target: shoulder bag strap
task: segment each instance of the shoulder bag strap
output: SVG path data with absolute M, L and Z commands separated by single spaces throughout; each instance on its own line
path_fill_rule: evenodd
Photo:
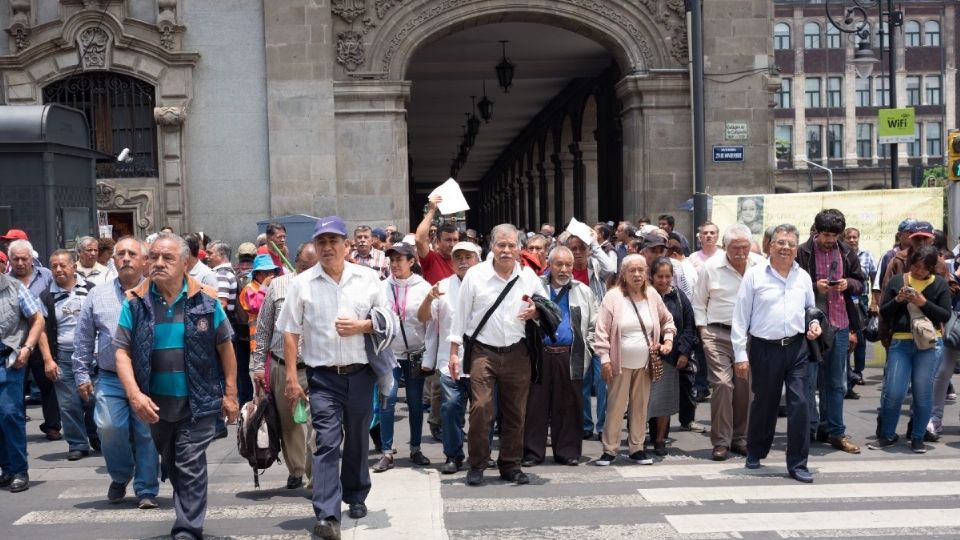
M 647 330 L 641 316 L 640 315 L 635 303 L 629 295 L 625 295 L 625 299 L 629 302 L 637 316 L 642 330 L 643 335 L 648 347 L 649 351 L 651 347 L 650 340 L 647 334 Z
M 469 340 L 474 341 L 492 314 L 502 302 L 510 290 L 519 278 L 519 274 L 511 280 L 504 288 L 490 309 L 485 313 L 477 327 L 471 336 Z
M 391 285 L 391 289 L 394 299 L 394 308 L 398 310 L 398 318 L 399 320 L 402 338 L 405 346 L 405 350 L 409 353 L 409 347 L 406 336 L 403 322 L 404 316 L 402 313 L 399 313 L 398 303 L 398 299 L 395 286 Z

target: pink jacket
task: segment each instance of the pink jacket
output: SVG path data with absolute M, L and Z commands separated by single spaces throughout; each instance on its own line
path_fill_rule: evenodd
M 596 324 L 595 339 L 595 350 L 603 364 L 608 363 L 612 364 L 613 376 L 621 375 L 620 343 L 621 339 L 620 324 L 623 310 L 626 306 L 624 296 L 619 288 L 613 288 L 606 293 L 600 307 Z M 645 292 L 650 310 L 651 319 L 660 322 L 647 329 L 651 344 L 661 342 L 661 337 L 673 339 L 677 331 L 671 314 L 659 295 L 653 287 L 648 285 Z

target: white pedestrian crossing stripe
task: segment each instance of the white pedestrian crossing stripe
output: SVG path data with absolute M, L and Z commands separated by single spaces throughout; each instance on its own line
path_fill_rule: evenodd
M 667 515 L 666 519 L 678 533 L 691 534 L 734 532 L 787 531 L 813 531 L 876 528 L 898 528 L 909 524 L 910 527 L 960 527 L 960 515 L 954 507 L 949 509 L 868 510 L 819 511 L 815 512 L 745 513 L 711 514 Z
M 893 497 L 899 498 L 910 497 L 950 496 L 960 494 L 960 482 L 914 482 L 856 483 L 806 485 L 795 483 L 784 485 L 764 486 L 762 490 L 752 486 L 726 486 L 722 487 L 704 486 L 673 488 L 639 489 L 639 493 L 645 501 L 652 503 L 687 502 L 702 502 L 731 500 L 736 502 L 778 500 L 804 500 L 851 499 Z

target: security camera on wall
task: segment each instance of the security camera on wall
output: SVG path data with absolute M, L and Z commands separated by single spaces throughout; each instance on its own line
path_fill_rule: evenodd
M 129 148 L 123 148 L 123 149 L 117 158 L 117 162 L 124 163 L 128 164 L 133 162 L 133 157 L 131 156 L 131 152 Z

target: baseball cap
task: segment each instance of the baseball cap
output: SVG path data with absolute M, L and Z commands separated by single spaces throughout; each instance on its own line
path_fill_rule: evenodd
M 0 263 L 6 263 L 8 260 L 7 255 L 2 251 L 0 251 Z
M 24 230 L 18 229 L 9 229 L 6 234 L 0 237 L 0 239 L 7 240 L 28 240 L 28 236 Z
M 934 238 L 934 228 L 929 222 L 921 221 L 916 221 L 909 228 L 910 238 L 918 236 L 924 236 L 930 238 Z
M 344 237 L 348 236 L 345 222 L 339 216 L 329 216 L 319 218 L 316 223 L 313 236 L 314 239 L 323 234 L 336 234 Z
M 414 248 L 412 245 L 402 242 L 391 246 L 385 250 L 385 255 L 388 257 L 394 254 L 399 254 L 411 258 L 415 258 Z
M 250 242 L 243 242 L 238 248 L 238 256 L 250 256 L 252 257 L 256 255 L 257 251 L 256 245 Z
M 387 241 L 387 234 L 384 228 L 377 227 L 377 228 L 372 229 L 371 234 L 376 237 L 382 242 Z
M 643 240 L 642 244 L 641 249 L 644 249 L 652 247 L 666 247 L 666 243 L 663 237 L 655 232 L 652 232 L 643 236 Z
M 262 254 L 256 256 L 254 260 L 252 271 L 254 272 L 261 271 L 275 271 L 279 268 L 274 264 L 270 255 L 266 254 Z
M 648 224 L 640 227 L 636 232 L 636 236 L 643 239 L 648 235 L 655 232 L 660 229 L 653 225 Z
M 907 232 L 913 224 L 917 223 L 917 220 L 911 218 L 907 218 L 900 222 L 898 229 L 898 233 Z
M 467 241 L 462 241 L 455 244 L 451 252 L 452 253 L 459 251 L 468 251 L 474 253 L 479 257 L 483 256 L 482 255 L 480 246 L 475 243 Z

